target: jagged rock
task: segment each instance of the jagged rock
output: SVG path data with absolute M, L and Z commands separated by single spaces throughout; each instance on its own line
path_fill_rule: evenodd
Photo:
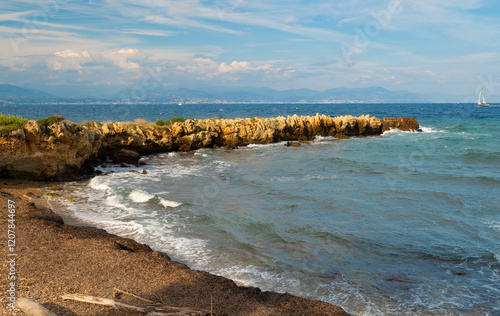
M 114 154 L 112 158 L 114 163 L 118 163 L 135 164 L 139 162 L 140 156 L 136 151 L 126 149 L 122 149 L 115 153 Z
M 383 131 L 389 130 L 391 128 L 395 128 L 399 129 L 403 131 L 409 131 L 414 132 L 419 130 L 420 129 L 418 121 L 414 118 L 385 118 L 385 116 L 383 122 L 384 126 Z
M 69 131 L 65 122 L 59 122 L 52 125 L 48 128 L 41 126 L 35 121 L 29 119 L 20 130 L 16 131 L 7 137 L 0 137 L 0 177 L 21 178 L 39 180 L 58 180 L 75 179 L 80 173 L 84 164 L 96 156 L 102 140 L 102 132 L 98 130 L 92 131 L 87 130 Z M 48 132 L 54 134 L 49 136 Z

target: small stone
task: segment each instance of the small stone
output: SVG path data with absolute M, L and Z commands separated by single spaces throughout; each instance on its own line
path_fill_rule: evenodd
M 25 195 L 23 196 L 29 200 L 33 199 L 34 198 L 38 198 L 41 196 L 38 196 L 35 194 L 31 192 L 27 192 L 29 193 L 23 194 Z
M 45 196 L 47 196 L 48 199 L 53 200 L 57 200 L 60 196 L 59 194 L 55 193 L 46 193 Z
M 139 172 L 135 170 L 129 170 L 130 173 L 137 173 L 138 175 Z
M 66 202 L 69 203 L 73 203 L 74 201 L 74 200 L 70 198 L 71 199 L 66 199 Z
M 143 170 L 142 173 L 143 174 L 145 175 L 146 173 L 147 175 L 147 171 L 145 170 Z
M 56 185 L 53 185 L 49 187 L 49 190 L 55 191 L 62 190 L 64 189 L 60 186 Z

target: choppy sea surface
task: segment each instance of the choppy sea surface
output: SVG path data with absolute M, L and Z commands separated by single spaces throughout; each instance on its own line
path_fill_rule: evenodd
M 391 130 L 378 137 L 356 137 L 340 140 L 321 137 L 299 147 L 285 147 L 283 143 L 242 147 L 232 151 L 207 149 L 184 153 L 166 153 L 144 157 L 147 165 L 133 169 L 148 174 L 137 174 L 111 164 L 101 170 L 108 175 L 65 185 L 64 195 L 75 199 L 68 206 L 75 216 L 113 233 L 145 243 L 196 269 L 206 270 L 262 289 L 288 293 L 325 301 L 340 306 L 353 315 L 500 315 L 500 107 L 480 108 L 472 104 L 398 104 L 308 105 L 142 105 L 16 106 L 2 112 L 36 118 L 60 113 L 73 121 L 94 120 L 132 120 L 139 117 L 152 121 L 177 116 L 201 118 L 210 117 L 238 117 L 323 114 L 332 115 L 415 116 L 425 132 L 413 133 Z

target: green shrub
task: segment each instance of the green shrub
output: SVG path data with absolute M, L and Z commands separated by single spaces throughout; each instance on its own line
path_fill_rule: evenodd
M 37 120 L 37 124 L 42 125 L 49 126 L 53 124 L 64 120 L 64 116 L 54 115 L 52 116 L 51 116 Z
M 159 119 L 155 122 L 156 125 L 161 126 L 170 126 L 177 122 L 182 123 L 186 121 L 187 120 L 191 120 L 194 118 L 185 118 L 179 117 L 175 117 L 167 120 L 163 120 Z
M 179 117 L 175 117 L 165 121 L 165 124 L 168 125 L 172 125 L 177 122 L 182 123 L 186 121 L 187 120 L 192 120 L 192 118 L 185 118 Z
M 0 136 L 4 137 L 9 135 L 10 132 L 18 129 L 22 127 L 27 120 L 18 115 L 14 116 L 11 115 L 7 116 L 3 114 L 0 113 Z
M 11 115 L 7 116 L 1 113 L 0 114 L 0 126 L 3 125 L 9 125 L 14 124 L 20 127 L 28 120 L 26 119 L 25 119 L 18 115 L 14 116 Z

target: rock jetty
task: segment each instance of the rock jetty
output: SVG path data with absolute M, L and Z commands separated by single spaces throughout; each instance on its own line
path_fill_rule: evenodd
M 397 128 L 406 131 L 419 131 L 419 124 L 415 118 L 389 118 L 379 119 L 368 115 L 357 117 L 351 116 L 331 117 L 317 114 L 316 116 L 294 116 L 270 118 L 248 118 L 226 119 L 217 118 L 201 119 L 189 119 L 183 122 L 176 122 L 169 126 L 159 126 L 155 124 L 138 124 L 113 122 L 104 124 L 92 122 L 81 125 L 68 121 L 57 122 L 48 126 L 40 125 L 35 121 L 29 120 L 20 128 L 0 138 L 0 177 L 45 180 L 70 180 L 86 174 L 93 174 L 95 165 L 110 159 L 116 163 L 138 164 L 140 156 L 155 153 L 177 151 L 187 151 L 203 148 L 231 148 L 253 144 L 264 144 L 285 141 L 289 142 L 310 140 L 317 136 L 332 136 L 338 138 L 357 136 L 379 135 L 391 128 Z

